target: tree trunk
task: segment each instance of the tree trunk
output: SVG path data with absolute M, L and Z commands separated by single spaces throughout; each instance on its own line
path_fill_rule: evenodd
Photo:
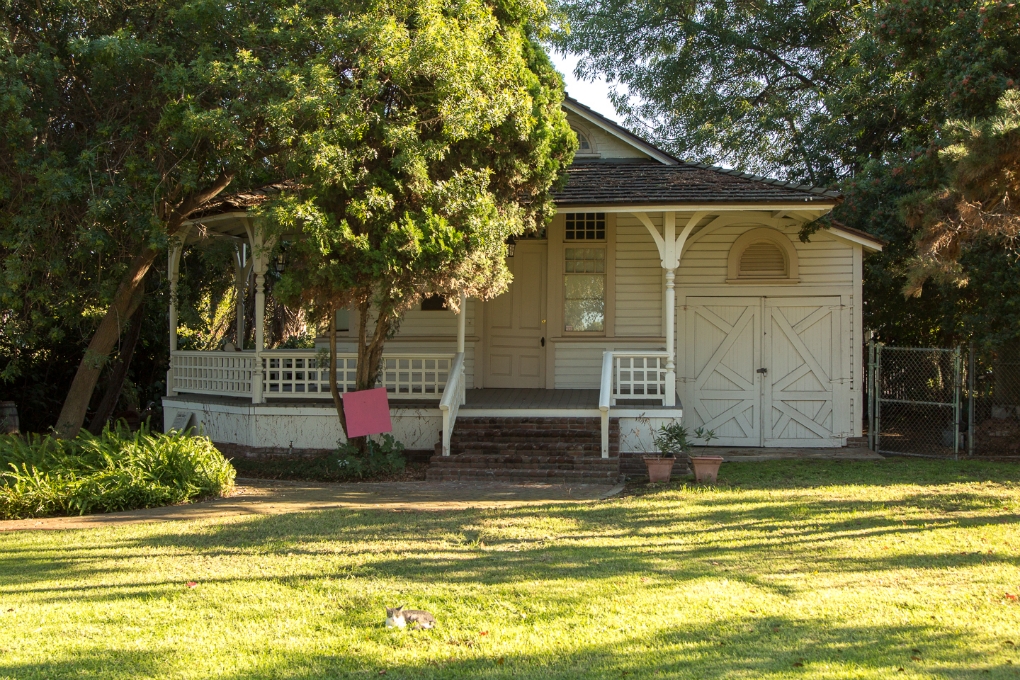
M 141 302 L 141 297 L 135 297 L 159 251 L 148 247 L 143 253 L 135 257 L 120 283 L 109 308 L 92 338 L 79 366 L 60 413 L 55 431 L 57 438 L 72 438 L 76 436 L 83 424 L 91 397 L 102 369 L 120 335 L 121 329 Z
M 131 324 L 125 336 L 118 360 L 113 365 L 108 387 L 98 407 L 88 428 L 91 433 L 95 435 L 100 434 L 111 416 L 118 402 L 137 343 L 139 338 L 144 317 L 144 282 L 135 293 L 138 300 L 135 310 L 131 317 Z
M 346 438 L 348 432 L 345 412 L 337 384 L 338 380 L 337 371 L 337 350 L 336 327 L 336 310 L 331 310 L 329 340 L 329 370 L 330 390 L 343 432 Z
M 92 338 L 80 364 L 65 400 L 54 431 L 58 438 L 74 438 L 82 427 L 90 400 L 102 368 L 120 335 L 122 325 L 127 322 L 134 310 L 131 306 L 136 292 L 160 251 L 149 247 L 135 257 L 120 283 L 109 308 Z M 169 235 L 176 235 L 186 219 L 222 192 L 233 179 L 233 172 L 222 171 L 206 189 L 190 195 L 175 207 L 161 212 L 160 216 L 163 220 Z

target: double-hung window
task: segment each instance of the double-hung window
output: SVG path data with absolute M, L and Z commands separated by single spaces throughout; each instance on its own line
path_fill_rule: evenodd
M 564 332 L 604 332 L 605 324 L 606 250 L 604 243 L 606 236 L 606 213 L 567 213 L 565 220 L 565 240 L 567 244 L 564 250 Z

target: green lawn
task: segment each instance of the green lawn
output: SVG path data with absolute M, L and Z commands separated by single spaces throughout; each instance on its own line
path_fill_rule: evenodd
M 601 502 L 512 509 L 429 512 L 332 511 L 208 522 L 147 524 L 96 530 L 0 534 L 0 678 L 318 678 L 322 677 L 469 678 L 685 677 L 907 678 L 1020 677 L 1020 602 L 1007 596 L 1020 594 L 1020 464 L 889 460 L 880 462 L 787 462 L 724 464 L 718 488 L 635 489 L 631 495 Z M 434 631 L 398 632 L 383 628 L 384 605 L 406 604 L 432 610 L 441 625 Z

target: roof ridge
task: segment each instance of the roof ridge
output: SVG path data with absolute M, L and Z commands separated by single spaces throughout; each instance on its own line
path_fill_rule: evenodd
M 783 186 L 793 189 L 831 197 L 841 197 L 842 193 L 837 190 L 792 180 L 786 181 L 746 172 L 733 168 L 727 168 L 704 162 L 681 161 L 681 165 L 714 171 L 729 175 L 762 182 L 767 184 Z

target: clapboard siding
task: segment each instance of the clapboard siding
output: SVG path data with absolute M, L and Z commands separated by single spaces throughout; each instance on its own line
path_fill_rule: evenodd
M 555 383 L 556 389 L 600 389 L 602 359 L 604 348 L 600 345 L 575 343 L 559 343 L 556 348 L 555 357 Z
M 840 241 L 823 231 L 816 232 L 806 244 L 800 241 L 797 228 L 792 226 L 781 229 L 793 243 L 798 254 L 800 285 L 853 285 L 853 246 Z M 677 275 L 677 285 L 688 287 L 725 284 L 727 276 L 727 259 L 732 244 L 742 233 L 761 226 L 750 224 L 724 227 L 700 238 L 696 232 L 685 250 Z
M 645 227 L 630 215 L 619 215 L 617 219 L 615 264 L 616 270 L 616 310 L 615 333 L 617 337 L 636 336 L 654 337 L 662 334 L 662 312 L 663 276 L 658 251 L 652 238 Z M 660 214 L 653 219 L 653 223 L 662 219 Z
M 614 136 L 589 123 L 572 113 L 568 112 L 567 117 L 570 125 L 585 134 L 594 145 L 601 158 L 649 158 L 649 156 Z

